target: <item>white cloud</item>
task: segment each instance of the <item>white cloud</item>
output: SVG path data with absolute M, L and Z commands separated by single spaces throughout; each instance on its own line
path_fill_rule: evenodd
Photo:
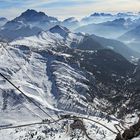
M 25 0 L 21 2 L 24 3 L 20 6 L 15 8 L 14 7 L 5 9 L 0 9 L 0 12 L 1 16 L 5 16 L 10 18 L 10 19 L 14 17 L 19 15 L 19 14 L 27 9 L 35 9 L 39 11 L 43 11 L 49 15 L 51 15 L 57 17 L 64 18 L 72 16 L 75 16 L 79 18 L 85 16 L 86 16 L 94 12 L 113 12 L 132 11 L 139 11 L 140 5 L 140 0 Z M 62 5 L 61 7 L 61 3 L 65 2 L 65 3 L 69 1 L 70 2 L 74 2 L 73 6 L 69 5 L 66 6 Z M 13 3 L 12 2 L 18 1 L 16 0 L 3 0 L 4 1 Z M 47 8 L 44 6 L 42 6 L 47 4 L 51 4 L 51 7 L 47 6 Z M 60 2 L 59 6 L 58 7 L 56 3 L 57 3 Z M 0 0 L 0 5 L 1 3 L 2 0 Z M 80 4 L 81 3 L 83 4 Z
M 63 18 L 71 16 L 75 16 L 79 18 L 84 17 L 82 16 L 87 16 L 94 12 L 125 12 L 130 11 L 135 12 L 139 11 L 140 5 L 140 1 L 138 0 L 107 0 L 98 0 L 98 2 L 94 3 L 95 2 L 88 4 L 87 2 L 87 4 L 67 7 L 60 7 L 54 8 L 52 7 L 47 9 L 43 8 L 40 9 L 42 10 L 48 13 L 48 14 L 57 16 Z

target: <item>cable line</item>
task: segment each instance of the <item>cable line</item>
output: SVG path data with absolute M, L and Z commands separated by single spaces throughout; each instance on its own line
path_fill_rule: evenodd
M 44 119 L 38 115 L 27 107 L 26 106 L 25 104 L 24 106 L 24 102 L 22 105 L 33 114 L 42 120 Z M 5 90 L 1 88 L 0 89 L 1 90 L 4 92 L 5 92 Z
M 117 134 L 117 133 L 109 128 L 105 125 L 99 122 L 88 118 L 82 117 L 73 117 L 65 118 L 57 120 L 56 120 L 49 114 L 36 103 L 33 99 L 29 97 L 20 89 L 12 82 L 6 77 L 1 73 L 0 74 L 1 78 L 2 77 L 8 82 L 23 95 L 24 95 L 24 97 L 28 99 L 29 102 L 31 102 L 37 107 L 45 114 L 54 121 L 52 122 L 47 122 L 49 123 L 45 122 L 34 123 L 22 125 L 17 126 L 13 126 L 2 128 L 0 128 L 0 130 L 4 129 L 8 129 L 22 127 L 33 125 L 40 124 L 46 124 L 55 123 L 55 122 L 59 124 L 58 121 L 65 119 L 71 119 L 73 120 L 74 118 L 85 119 L 91 121 L 100 125 L 112 132 L 112 133 Z M 2 46 L 6 51 L 12 58 L 19 67 L 20 69 L 21 67 L 21 69 L 31 81 L 32 81 L 30 77 L 28 76 L 26 72 L 24 72 L 22 68 L 16 60 L 8 50 L 6 47 L 4 47 L 3 43 Z
M 54 119 L 44 110 L 34 101 L 29 97 L 21 90 L 7 78 L 1 73 L 0 74 L 1 78 L 2 77 L 7 81 L 16 89 L 22 94 L 25 96 L 23 97 L 25 97 L 36 106 L 44 113 L 53 120 L 55 121 L 55 119 Z
M 24 73 L 30 80 L 32 83 L 32 80 L 28 75 L 23 69 L 13 56 L 3 44 L 2 45 L 2 46 L 6 51 L 9 55 L 14 61 L 18 66 Z M 28 108 L 23 104 L 24 107 L 30 111 L 35 115 L 38 116 L 41 120 L 42 118 L 36 114 Z M 7 42 L 7 44 L 8 44 L 8 43 Z
M 48 113 L 39 106 L 38 106 L 36 102 L 35 102 L 30 98 L 22 91 L 16 86 L 14 85 L 16 84 L 14 84 L 2 74 L 0 72 L 0 75 L 12 85 L 21 93 L 31 102 L 35 105 L 41 110 L 43 111 L 41 112 L 43 112 L 53 120 L 54 120 Z M 31 78 L 27 75 L 27 74 L 19 64 L 8 50 L 7 48 L 6 50 L 6 48 L 3 43 L 2 46 L 6 51 L 12 58 L 14 61 L 25 74 L 30 80 L 32 82 Z M 7 42 L 7 44 L 8 44 L 8 43 Z

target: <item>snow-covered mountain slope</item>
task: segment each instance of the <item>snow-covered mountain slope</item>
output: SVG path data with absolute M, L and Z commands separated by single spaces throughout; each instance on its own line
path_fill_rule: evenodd
M 76 48 L 78 43 L 83 39 L 84 35 L 72 33 L 67 29 L 61 26 L 56 26 L 47 32 L 42 32 L 36 36 L 26 37 L 19 39 L 0 47 L 0 72 L 4 75 L 11 81 L 31 99 L 52 117 L 57 120 L 61 114 L 70 114 L 82 117 L 90 118 L 98 121 L 117 133 L 114 124 L 119 124 L 117 117 L 122 118 L 127 114 L 135 113 L 136 109 L 139 110 L 137 104 L 139 100 L 131 100 L 131 96 L 134 99 L 135 90 L 127 87 L 131 82 L 131 75 L 137 67 L 128 61 L 122 56 L 112 50 L 105 49 L 101 50 L 81 50 Z M 0 80 L 0 102 L 1 106 L 0 111 L 0 123 L 3 127 L 31 123 L 42 122 L 43 119 L 48 119 L 53 120 L 32 103 L 22 94 L 11 86 L 8 82 L 1 77 Z M 34 126 L 19 128 L 12 130 L 0 130 L 0 137 L 7 140 L 16 139 L 22 140 L 25 139 L 48 139 L 52 140 L 65 139 L 79 139 L 84 140 L 88 139 L 77 132 L 76 134 L 70 134 L 70 131 L 63 129 L 63 124 L 70 124 L 72 121 L 63 120 L 58 123 L 48 125 L 38 124 L 38 123 Z M 112 133 L 111 131 L 100 125 L 84 119 L 84 122 L 90 137 L 99 140 L 110 140 L 115 139 L 116 134 Z
M 42 45 L 46 45 L 46 47 L 50 47 L 49 46 L 52 48 L 53 47 L 54 49 L 61 46 L 74 47 L 83 39 L 84 35 L 80 33 L 73 33 L 69 30 L 66 28 L 62 26 L 57 25 L 55 26 L 48 31 L 44 32 L 44 31 L 39 33 L 36 37 L 36 34 L 35 36 L 27 37 L 16 40 L 15 40 L 10 44 L 14 44 L 17 45 L 15 44 L 28 45 L 26 46 L 32 45 L 36 47 L 41 47 L 42 49 Z
M 56 25 L 48 31 L 45 32 L 43 31 L 36 35 L 30 37 L 26 37 L 19 39 L 15 40 L 10 44 L 17 45 L 15 44 L 27 45 L 32 44 L 32 45 L 37 47 L 41 47 L 45 45 L 52 48 L 53 45 L 53 49 L 60 48 L 64 47 L 75 48 L 83 50 L 92 50 L 109 49 L 113 50 L 116 52 L 122 55 L 127 59 L 131 61 L 133 57 L 134 58 L 139 58 L 139 53 L 133 51 L 124 44 L 121 42 L 116 40 L 103 38 L 104 37 L 99 37 L 94 35 L 90 35 L 81 33 L 74 33 L 65 27 L 58 25 Z
M 0 54 L 1 52 L 0 72 L 6 76 L 11 81 L 29 97 L 33 100 L 51 115 L 52 117 L 57 118 L 55 114 L 57 114 L 60 112 L 76 114 L 81 114 L 93 116 L 94 120 L 104 118 L 101 122 L 109 124 L 113 130 L 113 124 L 117 122 L 110 118 L 113 122 L 107 122 L 104 115 L 101 111 L 94 108 L 98 103 L 98 99 L 96 99 L 95 104 L 89 106 L 88 99 L 90 99 L 89 88 L 88 82 L 90 75 L 86 71 L 82 71 L 78 66 L 73 64 L 66 61 L 71 56 L 63 53 L 58 53 L 50 50 L 46 50 L 46 46 L 42 46 L 42 50 L 37 49 L 32 46 L 9 46 L 5 45 L 6 49 L 1 47 Z M 22 124 L 38 122 L 43 120 L 39 118 L 50 118 L 42 112 L 35 106 L 30 102 L 21 94 L 2 78 L 1 77 L 0 82 L 1 109 L 0 110 L 1 118 L 0 122 L 1 126 L 17 125 Z M 0 133 L 1 138 L 6 139 L 15 139 L 17 138 L 21 140 L 25 138 L 31 139 L 30 132 L 34 133 L 34 139 L 39 139 L 39 137 L 51 139 L 65 139 L 65 138 L 69 139 L 73 136 L 65 136 L 65 132 L 63 132 L 63 129 L 57 126 L 43 126 L 39 125 L 34 127 L 26 127 L 22 129 L 15 129 L 15 132 L 10 130 L 1 130 Z M 86 122 L 87 126 L 97 134 L 96 136 L 101 139 L 104 137 L 109 136 L 110 132 L 104 128 L 100 126 L 93 125 L 89 122 Z M 93 137 L 92 131 L 90 132 L 92 137 Z M 51 136 L 51 133 L 54 133 L 54 136 Z M 15 57 L 13 60 L 11 56 Z M 19 65 L 16 64 L 17 60 Z M 99 129 L 97 133 L 97 127 Z M 80 138 L 85 140 L 86 138 Z M 50 133 L 45 132 L 49 131 Z M 94 76 L 93 79 L 94 82 Z

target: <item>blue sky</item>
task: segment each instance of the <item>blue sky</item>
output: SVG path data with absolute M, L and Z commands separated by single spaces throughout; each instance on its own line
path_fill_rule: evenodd
M 61 19 L 62 19 L 73 16 L 80 18 L 88 15 L 94 12 L 116 12 L 129 11 L 133 11 L 135 12 L 140 10 L 140 0 L 0 0 L 0 16 L 4 16 L 10 18 L 10 19 L 15 17 L 19 15 L 22 12 L 28 9 L 34 9 L 38 11 L 44 11 L 46 14 L 57 17 Z

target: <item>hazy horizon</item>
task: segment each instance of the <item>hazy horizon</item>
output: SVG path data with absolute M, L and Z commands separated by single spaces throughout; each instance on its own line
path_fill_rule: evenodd
M 9 19 L 12 19 L 20 15 L 20 14 L 28 9 L 35 9 L 35 10 L 44 12 L 48 15 L 56 17 L 62 20 L 63 19 L 70 17 L 74 17 L 73 16 L 79 19 L 85 16 L 87 16 L 95 12 L 117 13 L 120 12 L 139 12 L 140 4 L 140 0 L 132 0 L 134 1 L 126 0 L 111 0 L 113 1 L 107 0 L 106 1 L 100 0 L 56 0 L 40 0 L 38 3 L 37 0 L 18 0 L 20 1 L 14 0 L 0 0 L 0 15 L 1 17 L 5 17 Z

